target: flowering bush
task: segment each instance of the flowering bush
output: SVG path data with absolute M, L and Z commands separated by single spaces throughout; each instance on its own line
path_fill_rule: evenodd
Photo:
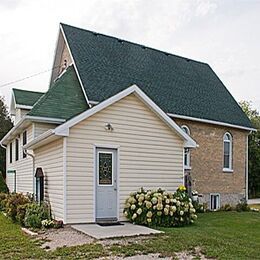
M 45 219 L 41 221 L 42 227 L 47 228 L 52 228 L 54 225 L 54 221 L 49 219 Z
M 187 195 L 186 190 L 184 186 L 180 186 L 175 193 L 171 193 L 161 189 L 153 190 L 145 190 L 142 188 L 137 192 L 132 192 L 126 201 L 124 210 L 124 214 L 130 221 L 134 223 L 139 224 L 150 226 L 181 226 L 193 223 L 197 218 L 196 211 L 193 206 L 192 201 Z

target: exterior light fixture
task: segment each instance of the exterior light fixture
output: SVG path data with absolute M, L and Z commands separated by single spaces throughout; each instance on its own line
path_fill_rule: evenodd
M 105 126 L 105 129 L 108 131 L 113 131 L 113 128 L 111 124 L 109 123 L 108 122 Z

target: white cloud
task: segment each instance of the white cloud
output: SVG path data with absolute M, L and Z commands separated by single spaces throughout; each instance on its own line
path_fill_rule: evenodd
M 66 0 L 58 0 L 54 1 L 48 0 L 16 0 L 12 1 L 0 0 L 0 22 L 1 26 L 0 35 L 1 46 L 0 51 L 1 62 L 0 67 L 1 72 L 0 85 L 50 68 L 52 64 L 59 22 L 63 22 L 91 30 L 115 36 L 191 58 L 207 62 L 211 65 L 237 100 L 245 99 L 253 101 L 253 105 L 260 110 L 259 89 L 260 76 L 258 62 L 260 58 L 260 35 L 258 26 L 260 22 L 259 12 L 260 8 L 260 2 L 224 1 L 196 0 L 177 0 L 173 1 L 167 0 L 162 1 L 154 0 L 133 0 L 129 1 L 117 0 L 98 0 L 88 1 L 78 0 L 73 2 Z M 0 94 L 4 94 L 9 101 L 11 87 L 39 90 L 47 91 L 50 74 L 48 73 L 9 87 L 0 88 Z

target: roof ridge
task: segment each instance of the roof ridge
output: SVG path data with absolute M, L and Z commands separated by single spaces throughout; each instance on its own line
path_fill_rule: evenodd
M 91 33 L 97 36 L 100 35 L 104 37 L 110 38 L 115 40 L 124 42 L 130 44 L 140 47 L 144 49 L 149 49 L 163 54 L 167 56 L 175 56 L 175 57 L 183 59 L 189 62 L 190 61 L 202 64 L 208 65 L 208 63 L 196 60 L 186 57 L 178 55 L 168 52 L 151 47 L 141 44 L 126 40 L 113 36 L 97 32 L 74 26 L 68 24 L 62 23 L 59 24 L 62 26 L 68 26 L 75 29 L 84 31 L 90 33 Z

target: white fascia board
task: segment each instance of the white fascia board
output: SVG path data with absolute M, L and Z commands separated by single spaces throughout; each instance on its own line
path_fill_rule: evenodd
M 54 135 L 54 129 L 49 129 L 51 130 L 48 130 L 31 141 L 27 143 L 27 144 L 23 146 L 23 149 L 27 149 L 30 148 L 36 144 L 37 144 L 46 139 L 52 135 Z
M 257 131 L 256 129 L 252 128 L 250 128 L 242 126 L 231 124 L 223 122 L 211 120 L 198 118 L 186 116 L 180 115 L 179 114 L 167 113 L 170 117 L 183 119 L 187 120 L 196 121 L 204 123 L 212 124 L 217 125 L 229 127 L 236 128 L 248 131 Z
M 33 106 L 23 105 L 17 104 L 16 103 L 15 108 L 19 109 L 23 109 L 30 110 L 34 107 Z
M 15 115 L 15 111 L 16 103 L 15 96 L 13 90 L 12 91 L 11 97 L 10 108 L 10 113 L 11 115 Z
M 196 121 L 204 123 L 212 124 L 217 125 L 229 127 L 236 128 L 248 131 L 257 131 L 257 129 L 245 127 L 243 126 L 236 125 L 223 122 L 211 120 L 198 118 L 187 116 L 172 113 L 168 113 L 166 114 L 172 118 L 178 118 L 187 120 Z M 90 104 L 95 105 L 99 104 L 100 102 L 91 100 L 90 103 Z
M 81 79 L 79 73 L 74 59 L 67 40 L 66 36 L 64 32 L 61 23 L 60 25 L 60 31 L 62 35 L 64 40 L 67 47 L 72 60 L 76 73 L 82 89 L 84 95 L 87 102 L 90 107 L 91 107 L 91 105 L 88 98 L 85 90 Z
M 56 43 L 54 53 L 53 63 L 52 70 L 53 68 L 50 79 L 49 86 L 50 87 L 52 83 L 55 79 L 55 76 L 54 76 L 56 72 L 54 69 L 54 67 L 55 69 L 57 65 L 57 61 L 58 57 L 57 59 L 58 55 L 60 60 L 61 58 L 61 49 L 62 49 L 60 45 L 61 45 L 61 40 L 62 34 L 61 36 L 60 28 L 59 28 L 56 40 Z M 58 52 L 59 50 L 59 54 Z M 58 67 L 57 69 L 59 69 Z
M 55 129 L 55 134 L 58 135 L 69 136 L 69 128 L 93 115 L 98 112 L 118 101 L 132 93 L 136 95 L 147 105 L 171 128 L 183 139 L 185 140 L 185 147 L 193 148 L 197 146 L 196 142 L 188 135 L 166 114 L 136 85 L 133 85 L 119 93 L 102 102 L 90 109 L 82 113 L 61 125 Z
M 55 118 L 44 117 L 30 116 L 25 116 L 25 118 L 32 121 L 37 122 L 49 123 L 60 124 L 66 121 L 65 119 Z
M 66 121 L 64 119 L 52 118 L 43 117 L 29 116 L 26 115 L 3 137 L 0 143 L 4 145 L 8 142 L 9 138 L 13 135 L 16 135 L 23 131 L 23 128 L 22 128 L 26 121 L 27 122 L 37 122 L 46 123 L 61 124 Z

